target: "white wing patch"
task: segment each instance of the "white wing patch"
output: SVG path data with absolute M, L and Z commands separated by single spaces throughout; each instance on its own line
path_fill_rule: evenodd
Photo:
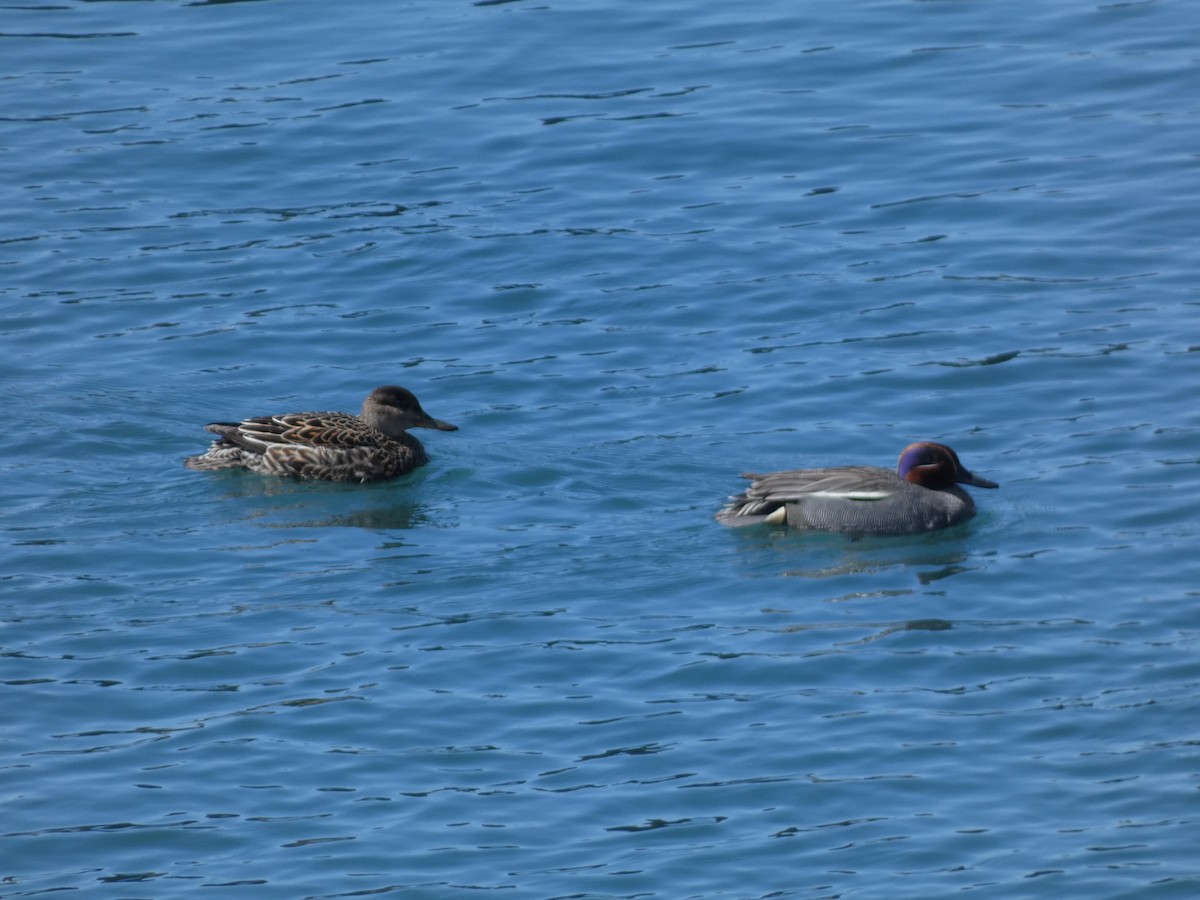
M 892 494 L 886 491 L 853 491 L 847 492 L 825 491 L 818 491 L 801 495 L 805 498 L 816 497 L 862 501 L 876 501 L 885 499 Z

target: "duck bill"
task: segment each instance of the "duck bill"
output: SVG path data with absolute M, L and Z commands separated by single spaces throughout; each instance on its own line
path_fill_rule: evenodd
M 971 485 L 976 487 L 993 489 L 998 488 L 998 484 L 990 480 L 986 479 L 964 470 L 956 480 L 960 483 Z
M 452 424 L 441 420 L 438 420 L 426 415 L 424 419 L 415 423 L 413 427 L 421 427 L 444 431 L 454 431 L 458 430 L 458 426 Z

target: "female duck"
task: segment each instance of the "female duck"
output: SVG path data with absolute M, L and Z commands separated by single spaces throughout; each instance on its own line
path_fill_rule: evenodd
M 908 445 L 901 453 L 896 472 L 871 465 L 785 471 L 762 475 L 744 474 L 752 483 L 744 493 L 730 498 L 730 503 L 716 515 L 718 521 L 731 526 L 762 524 L 785 525 L 799 529 L 838 532 L 856 535 L 899 535 L 920 533 L 953 526 L 974 516 L 974 500 L 958 484 L 994 489 L 999 485 L 965 470 L 953 449 L 940 443 L 922 442 Z
M 400 386 L 382 386 L 369 393 L 359 415 L 337 412 L 294 413 L 249 418 L 237 423 L 212 423 L 204 428 L 220 436 L 205 453 L 185 459 L 185 466 L 199 470 L 244 468 L 257 473 L 344 482 L 364 483 L 393 478 L 410 472 L 428 461 L 423 445 L 406 430 L 415 426 L 453 432 L 457 426 L 429 417 L 413 394 Z

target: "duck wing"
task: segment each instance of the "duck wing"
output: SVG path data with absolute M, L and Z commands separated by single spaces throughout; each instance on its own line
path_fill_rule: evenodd
M 718 521 L 731 526 L 744 526 L 765 523 L 784 524 L 788 507 L 805 504 L 810 501 L 819 504 L 834 504 L 879 501 L 891 495 L 898 478 L 891 470 L 870 466 L 847 466 L 834 468 L 791 470 L 765 474 L 745 473 L 741 476 L 752 482 L 743 493 L 730 497 L 728 503 L 716 516 Z
M 863 501 L 879 500 L 889 495 L 897 477 L 891 470 L 870 466 L 848 466 L 835 468 L 794 470 L 763 474 L 746 473 L 742 476 L 752 482 L 741 497 L 746 501 L 777 504 L 801 500 L 806 497 L 817 496 Z
M 334 412 L 296 413 L 248 418 L 238 423 L 214 423 L 206 426 L 207 430 L 220 435 L 222 439 L 253 453 L 262 454 L 273 448 L 300 447 L 348 448 L 353 447 L 387 447 L 392 442 L 389 438 L 354 415 Z

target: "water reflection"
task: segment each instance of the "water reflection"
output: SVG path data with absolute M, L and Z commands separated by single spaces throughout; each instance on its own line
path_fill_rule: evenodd
M 410 480 L 372 485 L 360 485 L 329 482 L 306 482 L 233 473 L 216 475 L 222 482 L 221 500 L 240 503 L 235 518 L 273 528 L 310 528 L 345 527 L 372 530 L 393 530 L 446 525 L 445 515 L 435 512 L 435 506 L 414 496 L 418 481 Z
M 785 576 L 817 579 L 874 573 L 897 568 L 922 569 L 916 573 L 917 580 L 924 586 L 978 568 L 966 564 L 971 556 L 959 541 L 930 544 L 926 536 L 916 538 L 880 539 L 869 544 L 865 541 L 849 542 L 842 539 L 840 545 L 827 542 L 814 548 L 812 564 L 787 569 L 781 573 Z

